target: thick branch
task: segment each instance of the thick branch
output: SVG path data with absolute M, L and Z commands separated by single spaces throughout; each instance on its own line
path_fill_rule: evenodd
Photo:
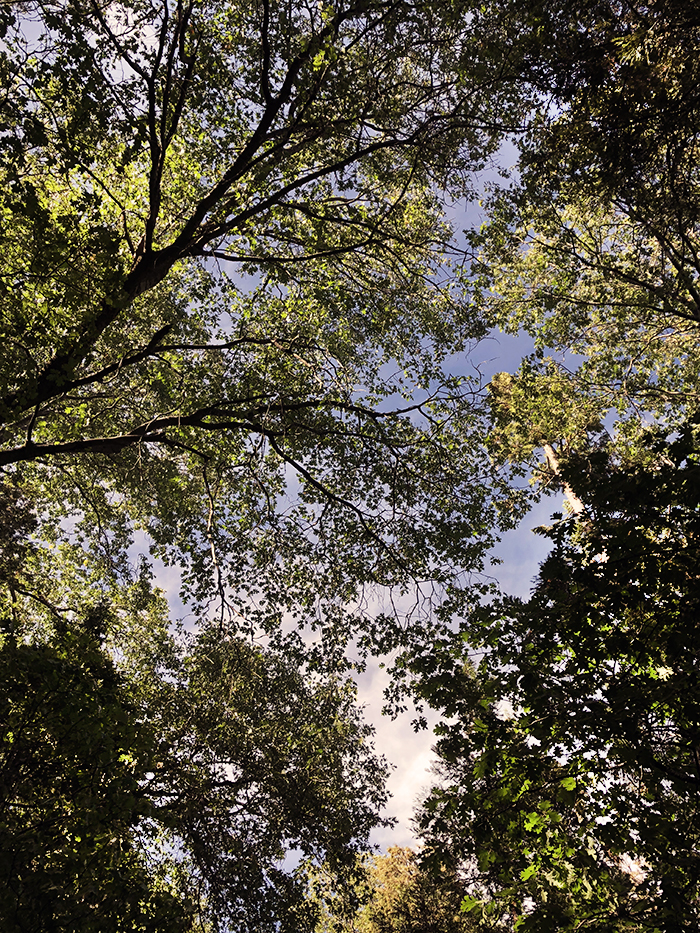
M 277 433 L 259 423 L 262 416 L 282 416 L 306 410 L 321 409 L 340 411 L 376 421 L 420 409 L 420 404 L 387 412 L 380 412 L 340 400 L 307 399 L 299 401 L 285 400 L 271 402 L 268 395 L 261 396 L 224 400 L 214 405 L 201 408 L 187 415 L 172 415 L 155 418 L 136 427 L 124 434 L 53 443 L 26 443 L 21 447 L 0 451 L 0 467 L 15 463 L 39 460 L 45 457 L 89 452 L 115 454 L 137 443 L 155 443 L 175 447 L 184 447 L 178 440 L 165 434 L 168 429 L 190 427 L 206 431 L 247 431 L 269 437 Z M 247 407 L 235 413 L 231 410 L 237 405 Z M 309 430 L 304 424 L 298 426 Z

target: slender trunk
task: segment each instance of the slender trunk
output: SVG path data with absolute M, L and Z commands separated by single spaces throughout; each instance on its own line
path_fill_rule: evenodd
M 558 477 L 562 486 L 566 500 L 572 512 L 577 515 L 585 512 L 585 507 L 581 499 L 575 493 L 568 483 L 561 479 L 559 463 L 555 453 L 550 443 L 544 442 L 543 447 L 548 465 L 553 474 Z

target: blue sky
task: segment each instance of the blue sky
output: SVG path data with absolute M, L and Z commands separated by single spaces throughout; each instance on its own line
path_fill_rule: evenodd
M 389 781 L 389 789 L 392 795 L 387 814 L 397 818 L 398 822 L 394 828 L 377 831 L 372 840 L 384 850 L 393 845 L 410 846 L 415 844 L 410 822 L 415 803 L 429 788 L 432 782 L 430 768 L 433 761 L 431 750 L 434 740 L 432 730 L 440 717 L 428 714 L 429 729 L 416 733 L 411 726 L 413 714 L 408 712 L 393 720 L 381 714 L 383 702 L 382 692 L 388 681 L 387 672 L 380 669 L 378 661 L 373 661 L 358 682 L 358 699 L 365 707 L 365 716 L 376 728 L 375 743 L 378 752 L 384 755 L 395 766 Z M 549 551 L 549 541 L 531 531 L 537 526 L 548 523 L 552 512 L 563 509 L 563 496 L 551 496 L 543 499 L 529 512 L 518 528 L 505 533 L 491 554 L 502 562 L 494 567 L 492 572 L 504 592 L 524 598 L 528 595 L 541 563 Z
M 431 772 L 433 736 L 432 730 L 438 719 L 437 715 L 428 715 L 429 729 L 416 733 L 411 725 L 414 715 L 410 711 L 394 720 L 382 715 L 383 695 L 389 675 L 374 658 L 358 678 L 358 701 L 364 707 L 365 717 L 376 729 L 375 748 L 393 764 L 394 769 L 389 781 L 389 789 L 392 795 L 386 815 L 397 818 L 396 828 L 376 831 L 373 842 L 385 850 L 389 845 L 411 845 L 415 843 L 410 822 L 415 803 L 432 783 Z M 501 561 L 490 571 L 504 592 L 525 597 L 548 550 L 547 540 L 533 533 L 532 528 L 548 522 L 551 513 L 561 508 L 561 497 L 548 497 L 539 502 L 517 528 L 505 534 L 491 554 Z M 495 372 L 515 371 L 523 357 L 533 350 L 532 340 L 526 336 L 513 336 L 495 333 L 482 341 L 465 357 L 453 360 L 454 374 L 480 372 L 484 386 Z M 188 622 L 187 609 L 179 599 L 180 575 L 177 567 L 167 567 L 154 560 L 157 582 L 168 598 L 173 618 Z M 450 205 L 448 213 L 460 241 L 459 230 L 480 225 L 483 219 L 481 207 L 477 201 Z M 507 145 L 499 155 L 500 164 L 512 164 L 516 157 L 514 146 Z M 496 179 L 496 169 L 485 171 L 475 182 L 482 193 L 486 182 Z M 134 551 L 146 551 L 148 542 L 145 537 L 135 543 Z
M 432 782 L 430 770 L 433 760 L 431 750 L 434 740 L 432 730 L 439 718 L 436 714 L 428 715 L 429 729 L 415 733 L 412 727 L 413 715 L 410 711 L 394 720 L 382 715 L 383 691 L 388 682 L 388 674 L 380 668 L 380 661 L 373 661 L 358 681 L 358 699 L 365 707 L 365 717 L 376 727 L 375 748 L 395 766 L 388 784 L 392 795 L 387 814 L 398 819 L 396 828 L 377 831 L 373 841 L 384 850 L 392 845 L 410 846 L 416 844 L 411 827 L 411 816 L 416 802 L 429 788 Z M 527 598 L 540 565 L 550 549 L 548 540 L 534 533 L 533 528 L 548 523 L 553 512 L 563 510 L 563 496 L 546 496 L 533 507 L 517 528 L 505 533 L 490 555 L 500 561 L 490 571 L 504 593 Z M 478 344 L 460 368 L 477 367 L 484 377 L 484 384 L 495 372 L 516 370 L 523 356 L 533 351 L 530 337 L 494 334 Z

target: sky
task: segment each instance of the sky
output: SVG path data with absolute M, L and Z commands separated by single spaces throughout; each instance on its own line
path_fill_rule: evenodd
M 375 750 L 387 759 L 393 767 L 388 783 L 390 798 L 385 815 L 396 820 L 394 827 L 375 830 L 372 843 L 384 852 L 390 846 L 415 846 L 417 842 L 412 831 L 411 818 L 416 804 L 429 789 L 433 781 L 431 770 L 434 759 L 432 749 L 435 739 L 433 730 L 440 716 L 429 710 L 424 711 L 429 728 L 415 732 L 412 723 L 416 713 L 409 711 L 394 719 L 382 714 L 384 691 L 389 682 L 389 675 L 379 659 L 369 659 L 366 670 L 357 676 L 358 702 L 363 709 L 365 719 L 375 727 Z M 534 534 L 531 529 L 548 522 L 552 512 L 562 508 L 561 503 L 550 496 L 537 504 L 517 528 L 504 534 L 491 555 L 501 562 L 491 570 L 502 591 L 525 598 L 549 547 L 548 540 Z M 513 336 L 494 333 L 474 347 L 467 358 L 454 361 L 456 371 L 480 371 L 484 385 L 498 371 L 515 371 L 523 357 L 532 351 L 532 341 L 526 336 Z M 179 600 L 180 574 L 176 567 L 167 567 L 152 558 L 156 575 L 156 581 L 167 596 L 173 619 L 183 619 L 187 628 L 187 607 Z M 476 200 L 466 205 L 454 204 L 448 209 L 455 231 L 481 225 L 481 208 Z M 506 146 L 498 159 L 503 165 L 515 160 L 513 147 Z M 496 176 L 495 170 L 484 172 L 477 182 L 482 192 L 485 183 Z M 135 542 L 134 551 L 148 551 L 146 537 Z
M 427 712 L 429 728 L 416 733 L 412 727 L 413 714 L 409 711 L 394 719 L 382 715 L 383 691 L 389 680 L 387 672 L 381 669 L 379 660 L 373 660 L 358 681 L 358 701 L 364 708 L 365 718 L 375 726 L 375 749 L 395 766 L 387 784 L 391 795 L 386 815 L 397 819 L 395 827 L 376 830 L 371 840 L 384 852 L 390 846 L 415 846 L 417 842 L 411 828 L 411 818 L 416 803 L 429 789 L 433 781 L 430 770 L 434 760 L 431 749 L 435 739 L 432 730 L 440 718 L 436 713 Z M 536 505 L 517 528 L 505 533 L 490 555 L 503 561 L 492 570 L 503 591 L 511 595 L 527 597 L 533 580 L 549 549 L 549 540 L 535 534 L 532 529 L 548 522 L 552 512 L 564 509 L 561 501 L 549 496 Z
M 363 709 L 365 719 L 375 727 L 375 750 L 394 766 L 387 785 L 391 796 L 385 815 L 397 819 L 394 828 L 380 828 L 373 833 L 372 842 L 384 852 L 390 846 L 416 846 L 416 841 L 410 824 L 415 805 L 431 786 L 432 778 L 430 770 L 434 760 L 431 750 L 435 740 L 432 730 L 440 716 L 427 710 L 428 729 L 415 732 L 412 723 L 415 715 L 410 710 L 394 719 L 382 714 L 384 691 L 389 682 L 389 675 L 379 659 L 369 659 L 366 670 L 357 677 L 358 703 Z M 512 595 L 526 597 L 549 548 L 548 540 L 535 534 L 532 529 L 548 522 L 552 513 L 564 507 L 556 497 L 546 497 L 531 510 L 517 528 L 503 534 L 501 541 L 492 549 L 491 556 L 501 561 L 491 571 L 502 591 Z M 514 371 L 523 355 L 530 351 L 529 338 L 497 335 L 483 341 L 474 349 L 471 363 L 479 366 L 487 380 L 495 371 Z M 179 599 L 180 575 L 178 569 L 153 560 L 157 583 L 163 590 L 169 602 L 173 619 L 187 619 L 187 609 Z M 135 543 L 135 550 L 147 551 L 146 537 Z

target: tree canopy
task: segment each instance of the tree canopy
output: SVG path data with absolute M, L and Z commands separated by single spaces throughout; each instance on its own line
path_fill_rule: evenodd
M 473 886 L 463 905 L 486 927 L 498 922 L 521 930 L 695 930 L 699 907 L 696 810 L 698 801 L 696 579 L 698 355 L 697 172 L 696 16 L 682 4 L 532 4 L 524 10 L 523 66 L 537 87 L 553 94 L 523 139 L 519 178 L 510 188 L 493 192 L 489 222 L 471 239 L 478 261 L 474 292 L 493 322 L 510 331 L 527 330 L 536 349 L 515 374 L 499 373 L 490 384 L 493 456 L 512 463 L 540 489 L 565 493 L 566 511 L 540 530 L 553 544 L 528 600 L 503 597 L 470 609 L 463 622 L 463 646 L 447 643 L 414 659 L 421 692 L 447 715 L 437 745 L 440 780 L 417 812 L 429 863 L 459 866 Z
M 79 2 L 3 4 L 0 48 L 2 156 L 0 430 L 3 649 L 10 674 L 2 722 L 8 840 L 8 923 L 109 928 L 305 928 L 296 860 L 329 863 L 339 878 L 381 819 L 384 767 L 372 753 L 344 671 L 366 651 L 402 650 L 439 624 L 430 597 L 478 567 L 491 539 L 491 466 L 482 441 L 486 412 L 469 384 L 451 375 L 443 362 L 483 333 L 450 269 L 459 256 L 445 214 L 446 200 L 471 196 L 473 175 L 497 148 L 516 98 L 488 54 L 489 18 L 446 2 L 368 2 L 325 4 L 190 2 Z M 142 548 L 179 570 L 192 636 L 169 634 L 164 601 Z M 27 845 L 17 826 L 39 798 L 48 808 Z M 369 604 L 375 590 L 397 609 L 378 614 Z
M 51 639 L 27 644 L 8 634 L 0 650 L 2 672 L 0 769 L 2 850 L 0 911 L 7 930 L 200 930 L 204 929 L 277 930 L 311 929 L 305 906 L 306 885 L 301 867 L 294 873 L 283 863 L 294 854 L 303 865 L 323 862 L 337 879 L 349 871 L 373 827 L 381 825 L 386 763 L 373 754 L 367 726 L 354 705 L 354 685 L 337 677 L 310 677 L 279 655 L 238 638 L 203 633 L 180 644 L 151 616 L 139 652 L 117 666 L 102 642 L 110 620 L 107 612 L 72 622 Z
M 436 876 L 422 868 L 417 852 L 407 847 L 391 846 L 385 855 L 375 855 L 358 863 L 355 880 L 342 891 L 325 888 L 323 873 L 312 878 L 312 902 L 320 907 L 317 933 L 427 933 L 467 933 L 474 928 L 471 919 L 459 909 L 464 893 L 464 885 L 457 875 L 444 870 Z
M 546 0 L 456 4 L 446 0 L 359 0 L 313 3 L 135 0 L 22 1 L 1 6 L 0 441 L 0 669 L 3 921 L 9 930 L 318 930 L 317 881 L 352 894 L 346 918 L 359 929 L 695 930 L 699 922 L 696 579 L 699 336 L 698 17 L 685 3 Z M 381 824 L 386 768 L 357 709 L 349 673 L 370 652 L 391 660 L 394 698 L 440 709 L 438 781 L 416 812 L 424 850 L 362 862 L 372 829 Z M 541 532 L 553 545 L 527 600 L 500 594 L 486 575 L 488 549 L 537 496 L 555 492 L 568 503 Z M 469 376 L 468 350 L 493 329 L 528 335 L 535 349 L 515 373 Z M 518 146 L 517 170 L 488 186 L 481 202 L 485 225 L 454 235 L 454 204 L 472 204 L 504 144 Z M 151 564 L 154 557 L 178 571 L 188 624 L 175 628 Z
M 443 727 L 438 744 L 442 782 L 424 803 L 420 818 L 435 859 L 475 860 L 483 880 L 494 886 L 498 896 L 471 898 L 489 912 L 523 917 L 518 928 L 535 930 L 575 928 L 692 930 L 699 922 L 697 798 L 700 779 L 698 759 L 698 648 L 695 642 L 698 489 L 696 425 L 672 443 L 658 435 L 647 438 L 655 467 L 621 468 L 603 448 L 567 463 L 566 478 L 585 505 L 585 516 L 558 521 L 546 532 L 556 545 L 542 567 L 529 601 L 508 598 L 483 608 L 471 621 L 470 642 L 479 623 L 485 656 L 475 671 L 464 656 L 446 656 L 431 675 L 459 720 Z
M 365 2 L 310 7 L 264 2 L 241 6 L 193 1 L 189 3 L 41 3 L 3 6 L 3 178 L 2 273 L 4 295 L 0 462 L 11 485 L 30 490 L 44 539 L 83 539 L 77 561 L 92 563 L 98 589 L 124 574 L 124 555 L 135 530 L 145 529 L 157 556 L 182 568 L 185 597 L 200 613 L 217 600 L 220 624 L 278 632 L 281 616 L 296 616 L 302 625 L 338 616 L 326 651 L 364 623 L 347 619 L 369 585 L 418 592 L 475 566 L 490 539 L 488 479 L 495 476 L 481 444 L 484 413 L 469 386 L 446 371 L 443 362 L 485 331 L 449 270 L 457 255 L 443 209 L 445 199 L 471 196 L 473 175 L 498 147 L 516 96 L 489 59 L 489 24 L 480 11 L 447 3 Z M 14 588 L 14 598 L 61 606 L 59 591 L 38 593 L 27 582 Z M 45 585 L 64 579 L 46 548 L 33 552 Z M 364 633 L 367 642 L 396 641 L 396 626 Z

